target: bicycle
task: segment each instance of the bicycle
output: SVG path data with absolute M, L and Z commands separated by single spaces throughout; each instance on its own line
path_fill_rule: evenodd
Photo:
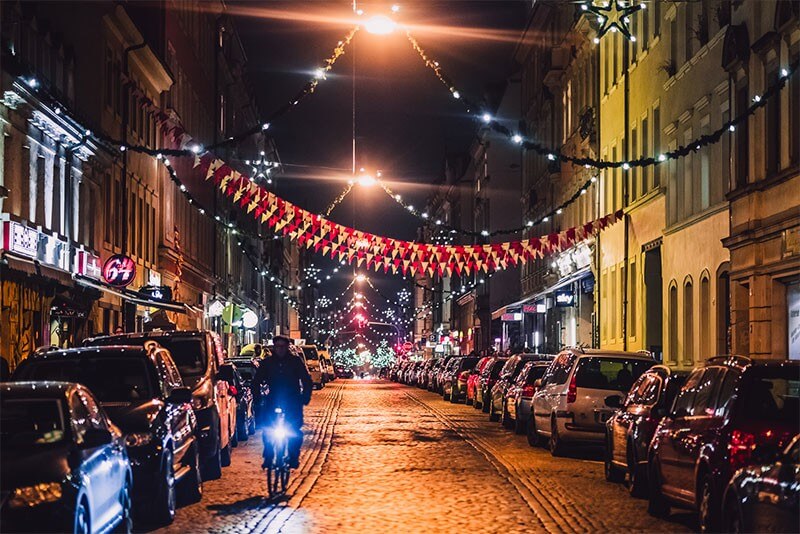
M 265 458 L 268 450 L 272 452 L 267 467 L 267 480 L 269 497 L 272 498 L 276 496 L 285 494 L 290 474 L 288 440 L 290 430 L 285 423 L 285 415 L 281 408 L 275 408 L 276 417 L 272 426 L 264 429 L 262 436 L 265 452 Z

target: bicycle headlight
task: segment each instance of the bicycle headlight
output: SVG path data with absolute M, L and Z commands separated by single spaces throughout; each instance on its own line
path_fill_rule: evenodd
M 138 447 L 146 445 L 150 443 L 153 439 L 153 434 L 148 432 L 143 433 L 131 433 L 126 436 L 126 445 L 129 447 Z
M 287 432 L 286 428 L 282 426 L 278 426 L 273 429 L 273 437 L 277 439 L 282 440 L 286 438 L 288 433 Z
M 29 507 L 33 507 L 43 503 L 58 501 L 62 496 L 62 487 L 60 483 L 56 482 L 49 483 L 42 483 L 32 486 L 24 487 L 15 489 L 9 501 L 9 505 L 14 508 Z

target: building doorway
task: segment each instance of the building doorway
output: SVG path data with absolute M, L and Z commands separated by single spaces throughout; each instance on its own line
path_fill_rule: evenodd
M 644 277 L 646 306 L 645 323 L 645 345 L 654 355 L 659 362 L 663 362 L 663 298 L 662 289 L 663 283 L 660 245 L 645 251 L 644 264 Z

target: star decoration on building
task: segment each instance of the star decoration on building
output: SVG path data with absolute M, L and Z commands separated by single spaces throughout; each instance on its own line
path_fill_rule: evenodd
M 591 3 L 582 4 L 581 9 L 596 16 L 596 19 L 600 26 L 598 30 L 598 35 L 594 40 L 596 44 L 597 42 L 610 31 L 614 33 L 618 31 L 630 41 L 636 41 L 636 37 L 631 34 L 628 26 L 631 15 L 645 8 L 645 3 L 627 3 L 614 0 L 600 5 L 595 5 Z

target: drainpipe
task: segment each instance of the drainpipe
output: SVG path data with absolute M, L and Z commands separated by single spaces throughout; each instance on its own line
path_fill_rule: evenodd
M 122 254 L 126 254 L 127 250 L 128 228 L 128 211 L 129 207 L 127 166 L 128 162 L 128 150 L 122 151 L 122 177 L 121 181 L 122 197 L 122 242 L 120 246 Z M 122 123 L 122 145 L 127 147 L 128 136 L 129 110 L 129 90 L 126 84 L 121 89 L 123 96 Z M 123 301 L 122 310 L 122 322 L 124 331 L 134 331 L 135 305 L 129 305 Z M 130 82 L 128 59 L 131 52 L 144 48 L 148 44 L 143 40 L 141 43 L 127 47 L 123 53 L 123 73 Z
M 623 350 L 627 350 L 628 346 L 627 336 L 628 332 L 627 324 L 628 320 L 628 296 L 629 290 L 628 286 L 629 270 L 629 239 L 630 217 L 626 211 L 623 216 L 624 220 L 624 273 L 622 281 L 622 330 Z M 625 84 L 624 89 L 624 130 L 625 134 L 623 148 L 623 161 L 628 161 L 630 157 L 630 141 L 629 108 L 630 88 L 628 68 L 630 60 L 629 56 L 630 42 L 625 41 L 623 45 L 623 63 Z M 623 210 L 627 208 L 629 203 L 629 180 L 623 168 L 622 193 L 623 193 L 622 206 Z

